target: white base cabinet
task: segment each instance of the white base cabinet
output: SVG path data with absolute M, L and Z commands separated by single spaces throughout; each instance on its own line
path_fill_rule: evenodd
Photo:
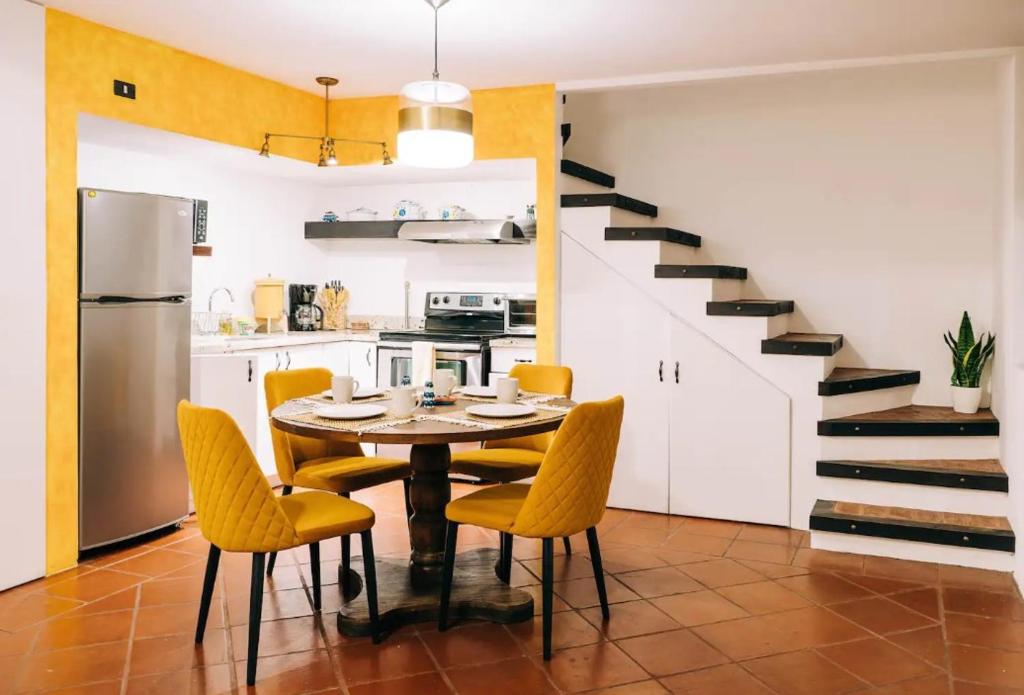
M 316 367 L 325 367 L 335 374 L 352 374 L 364 388 L 376 386 L 376 343 L 344 341 L 264 350 L 245 351 L 226 354 L 192 355 L 192 401 L 199 405 L 218 408 L 227 412 L 235 419 L 253 450 L 265 475 L 277 475 L 264 388 L 265 375 L 272 371 Z M 372 454 L 372 447 L 363 446 Z
M 784 525 L 789 523 L 789 398 L 735 357 L 574 243 L 562 245 L 561 310 L 561 361 L 574 370 L 574 400 L 581 401 L 603 399 L 620 393 L 625 398 L 625 413 L 608 505 L 637 510 Z

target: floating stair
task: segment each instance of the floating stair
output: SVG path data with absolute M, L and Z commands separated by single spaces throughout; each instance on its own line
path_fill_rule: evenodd
M 819 383 L 818 392 L 819 396 L 830 396 L 869 391 L 916 384 L 920 383 L 920 371 L 912 370 L 897 370 L 854 368 L 835 368 L 827 378 Z
M 835 354 L 843 347 L 844 341 L 843 336 L 839 334 L 787 333 L 771 338 L 762 340 L 761 349 L 762 354 L 780 354 L 804 356 L 831 356 Z
M 817 460 L 817 476 L 824 477 L 856 479 L 908 484 L 1000 492 L 1008 492 L 1008 477 L 997 459 L 943 459 L 935 460 Z
M 732 301 L 715 301 L 707 302 L 707 314 L 714 316 L 739 316 L 770 317 L 793 312 L 795 306 L 793 300 L 736 300 Z
M 605 227 L 605 241 L 626 241 L 630 240 L 645 241 L 661 241 L 699 248 L 701 244 L 701 237 L 684 231 L 665 227 Z
M 822 436 L 874 437 L 901 436 L 994 436 L 999 435 L 999 422 L 987 408 L 970 415 L 957 413 L 948 407 L 911 405 L 886 410 L 818 421 L 818 434 Z
M 613 207 L 653 218 L 657 216 L 658 212 L 657 206 L 616 193 L 582 193 L 578 194 L 562 194 L 561 199 L 561 206 L 565 208 L 590 207 Z
M 1010 552 L 1015 550 L 1015 536 L 1006 518 L 1002 517 L 930 511 L 898 507 L 888 507 L 818 499 L 810 516 L 810 526 L 812 530 L 864 536 L 885 538 L 961 547 Z
M 684 278 L 707 279 L 726 279 L 743 280 L 747 278 L 747 268 L 721 265 L 680 265 L 660 264 L 655 266 L 655 278 Z
M 615 177 L 604 172 L 571 160 L 563 159 L 561 162 L 561 173 L 575 177 L 596 185 L 611 189 L 615 187 Z

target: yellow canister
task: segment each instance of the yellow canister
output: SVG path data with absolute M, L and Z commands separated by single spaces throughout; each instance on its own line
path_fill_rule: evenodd
M 254 316 L 258 323 L 266 322 L 268 333 L 270 330 L 270 324 L 279 321 L 284 315 L 284 280 L 268 277 L 256 280 L 253 298 Z

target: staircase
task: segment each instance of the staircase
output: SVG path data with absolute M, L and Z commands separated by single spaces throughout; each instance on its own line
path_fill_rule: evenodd
M 693 233 L 657 225 L 658 206 L 615 192 L 615 176 L 574 161 L 561 161 L 563 230 L 650 296 L 678 311 L 715 341 L 788 394 L 792 402 L 791 430 L 792 526 L 811 529 L 811 545 L 815 548 L 1011 571 L 1016 539 L 1008 521 L 1008 479 L 998 460 L 999 421 L 990 410 L 962 416 L 945 407 L 916 405 L 911 402 L 921 373 L 913 370 L 835 367 L 835 360 L 845 343 L 843 335 L 788 332 L 788 318 L 796 306 L 791 299 L 749 299 L 742 296 L 748 268 L 700 262 L 701 238 Z

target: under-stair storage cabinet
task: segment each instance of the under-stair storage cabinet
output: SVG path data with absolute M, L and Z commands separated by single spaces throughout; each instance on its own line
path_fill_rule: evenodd
M 785 525 L 789 524 L 789 397 L 738 359 L 576 243 L 568 242 L 561 247 L 561 361 L 574 370 L 574 400 L 584 401 L 624 395 L 625 414 L 609 502 L 610 506 L 637 510 Z

